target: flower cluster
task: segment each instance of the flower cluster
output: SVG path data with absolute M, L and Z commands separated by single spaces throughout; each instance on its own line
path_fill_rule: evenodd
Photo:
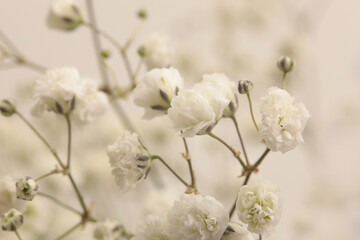
M 143 40 L 142 46 L 145 50 L 145 54 L 144 58 L 145 62 L 146 65 L 149 70 L 155 68 L 163 68 L 168 67 L 171 65 L 171 61 L 173 53 L 173 49 L 171 48 L 169 44 L 169 37 L 163 34 L 153 34 L 148 36 Z

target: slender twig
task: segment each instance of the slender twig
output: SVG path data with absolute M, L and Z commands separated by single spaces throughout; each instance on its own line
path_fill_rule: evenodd
M 229 213 L 229 217 L 231 220 L 231 218 L 234 213 L 236 207 L 237 201 L 237 195 L 235 199 L 235 200 Z M 246 185 L 248 182 L 252 173 L 252 171 L 249 171 L 246 175 L 246 177 L 242 185 Z
M 72 136 L 71 132 L 72 134 L 71 123 L 70 118 L 68 114 L 66 114 L 65 117 L 68 129 L 68 137 L 67 154 L 67 163 L 66 168 L 69 169 L 70 169 L 71 155 L 71 146 Z
M 88 210 L 85 204 L 84 199 L 77 186 L 70 172 L 68 175 L 68 176 L 73 187 L 75 191 L 79 201 L 83 209 L 84 215 L 84 216 L 88 215 Z
M 82 222 L 79 222 L 79 223 L 75 225 L 68 230 L 64 233 L 58 237 L 57 236 L 56 240 L 60 240 L 64 238 L 70 234 L 75 230 L 82 225 Z
M 252 119 L 252 120 L 257 131 L 259 131 L 259 129 L 255 119 L 253 111 L 251 98 L 250 93 L 247 93 L 247 96 L 249 104 L 250 111 Z
M 11 40 L 0 30 L 0 37 L 3 41 L 8 47 L 9 48 L 16 54 L 20 56 L 22 56 L 22 54 L 15 45 L 16 44 L 13 44 Z
M 40 139 L 50 151 L 54 156 L 62 168 L 65 168 L 65 165 L 63 164 L 56 151 L 46 140 L 35 128 L 20 112 L 17 111 L 15 112 L 20 118 Z
M 128 75 L 129 79 L 130 80 L 132 85 L 135 85 L 133 77 L 133 73 L 131 65 L 129 60 L 127 54 L 126 50 L 120 49 L 120 53 L 124 63 L 126 71 Z
M 123 47 L 124 50 L 127 50 L 133 42 L 136 36 L 143 26 L 145 22 L 145 21 L 142 20 L 133 31 L 126 42 L 125 43 Z
M 47 177 L 55 174 L 61 173 L 64 171 L 57 169 L 59 168 L 55 168 L 55 169 L 43 175 L 42 175 L 34 180 L 36 181 L 36 182 Z
M 23 240 L 22 239 L 18 231 L 19 230 L 14 229 L 16 230 L 14 231 L 16 235 L 19 240 Z
M 189 170 L 191 177 L 191 183 L 190 187 L 191 187 L 196 189 L 196 181 L 195 174 L 193 170 L 190 154 L 187 142 L 185 138 L 183 137 L 182 137 L 185 149 L 185 153 L 186 152 L 184 156 L 188 164 Z
M 26 59 L 23 59 L 23 61 L 19 63 L 21 64 L 32 69 L 41 73 L 45 72 L 47 68 L 41 65 Z
M 270 149 L 268 148 L 266 148 L 262 155 L 260 157 L 255 163 L 252 167 L 255 169 L 259 166 L 270 151 Z
M 106 39 L 116 48 L 120 51 L 121 51 L 122 47 L 119 42 L 112 37 L 112 36 L 105 32 L 101 30 L 96 26 L 92 23 L 88 22 L 83 22 L 84 26 L 88 27 L 95 32 Z
M 245 158 L 247 166 L 249 166 L 249 160 L 247 155 L 245 146 L 242 138 L 238 124 L 238 123 L 235 116 L 233 115 L 231 118 L 235 126 L 239 140 L 240 140 L 241 145 Z
M 161 161 L 174 175 L 176 177 L 187 187 L 190 185 L 174 171 L 164 160 L 163 158 L 158 155 L 154 155 L 152 156 L 151 157 L 152 160 L 157 159 Z
M 209 134 L 208 132 L 208 135 L 217 140 L 223 144 L 225 146 L 232 152 L 234 156 L 239 162 L 243 168 L 243 169 L 247 169 L 247 168 L 245 164 L 241 158 L 240 159 L 239 153 L 235 151 L 232 147 L 219 137 L 214 134 L 210 132 Z
M 38 195 L 43 197 L 46 198 L 47 198 L 53 201 L 58 205 L 76 214 L 80 216 L 82 216 L 82 212 L 78 210 L 77 210 L 74 208 L 61 201 L 50 195 L 42 192 L 38 192 Z
M 287 73 L 288 72 L 284 71 L 282 81 L 282 88 L 285 89 L 285 84 Z

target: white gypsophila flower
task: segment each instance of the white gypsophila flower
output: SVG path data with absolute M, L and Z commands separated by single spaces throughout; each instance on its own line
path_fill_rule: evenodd
M 260 109 L 262 116 L 262 120 L 259 126 L 259 133 L 262 139 L 265 140 L 266 146 L 273 151 L 280 151 L 284 153 L 295 148 L 298 143 L 302 143 L 303 141 L 302 133 L 306 123 L 310 115 L 305 106 L 301 103 L 294 104 L 294 99 L 286 90 L 276 87 L 272 87 L 267 90 L 267 95 L 261 98 Z
M 121 192 L 126 192 L 133 189 L 139 181 L 145 177 L 150 169 L 151 159 L 150 161 L 149 155 L 140 142 L 136 133 L 132 133 L 126 130 L 121 136 L 119 136 L 113 144 L 108 146 L 107 150 L 107 154 L 110 160 L 111 167 L 113 168 L 112 173 L 114 175 L 116 183 L 119 187 Z
M 153 213 L 145 217 L 145 223 L 137 228 L 137 234 L 130 240 L 168 240 L 172 239 L 169 236 L 168 230 L 168 226 L 167 213 L 165 212 L 161 212 L 157 213 Z
M 97 224 L 94 230 L 93 235 L 96 240 L 121 240 L 126 238 L 122 238 L 122 235 L 124 231 L 124 227 L 116 221 L 107 219 L 106 221 L 101 222 L 97 223 Z
M 248 230 L 254 233 L 268 235 L 277 224 L 279 220 L 281 211 L 280 210 L 280 202 L 279 198 L 278 191 L 271 183 L 265 182 L 260 182 L 242 186 L 239 191 L 236 205 L 236 209 L 239 220 L 248 225 Z
M 254 238 L 252 234 L 244 227 L 238 224 L 234 223 L 229 223 L 229 225 L 224 234 L 221 240 L 254 240 Z
M 71 116 L 75 116 L 73 117 L 81 122 L 86 123 L 94 121 L 96 117 L 104 112 L 108 100 L 105 94 L 99 91 L 97 85 L 89 79 L 81 78 L 76 68 L 70 67 L 63 67 L 61 68 L 57 68 L 46 71 L 45 75 L 38 79 L 36 81 L 34 89 L 32 114 L 36 116 L 41 116 L 44 111 L 51 111 L 60 114 L 67 114 L 71 112 Z
M 147 72 L 144 76 L 143 80 L 139 82 L 134 90 L 134 103 L 139 106 L 144 108 L 145 112 L 143 118 L 149 119 L 166 114 L 172 100 L 177 94 L 179 90 L 183 88 L 183 80 L 178 70 L 174 68 L 164 68 L 160 69 L 156 68 Z
M 238 107 L 238 101 L 236 93 L 237 93 L 236 88 L 236 83 L 230 80 L 229 79 L 225 74 L 217 73 L 212 73 L 214 74 L 209 74 L 203 75 L 202 79 L 201 84 L 210 84 L 216 87 L 219 92 L 219 93 L 223 94 L 224 98 L 228 99 L 230 102 L 224 111 L 224 117 L 229 117 L 233 115 L 237 109 Z
M 35 180 L 30 177 L 24 177 L 26 178 L 21 178 L 20 180 L 16 182 L 16 195 L 18 199 L 26 200 L 28 201 L 32 201 L 36 195 L 38 191 L 39 188 L 38 185 Z
M 83 22 L 82 15 L 80 11 L 80 7 L 78 2 L 74 0 L 58 0 L 54 1 L 51 7 L 47 17 L 47 25 L 51 28 L 63 30 L 70 30 L 74 29 L 78 26 Z
M 170 46 L 169 43 L 169 39 L 167 35 L 163 34 L 158 34 L 154 33 L 145 38 L 141 46 L 145 48 L 145 53 L 144 60 L 146 65 L 149 70 L 153 68 L 160 68 L 169 67 L 171 64 L 171 59 L 173 54 L 173 50 Z
M 178 202 L 177 200 L 168 214 L 169 228 L 169 234 L 172 239 L 191 240 L 219 240 L 223 234 L 228 225 L 229 217 L 227 212 L 222 204 L 214 198 L 210 196 L 206 196 L 191 194 L 183 194 Z
M 11 208 L 15 208 L 20 210 L 21 211 L 25 210 L 26 202 L 21 200 L 17 199 L 16 195 L 15 182 L 11 177 L 7 176 L 2 176 L 0 179 L 0 214 L 3 214 Z
M 24 218 L 22 213 L 16 209 L 13 208 L 9 210 L 6 213 L 2 214 L 0 223 L 3 231 L 15 231 L 20 228 L 23 224 Z
M 215 86 L 196 84 L 192 89 L 185 89 L 179 92 L 177 96 L 172 99 L 171 106 L 168 111 L 168 114 L 173 123 L 175 129 L 181 131 L 183 137 L 192 137 L 195 135 L 201 135 L 209 133 L 214 127 L 223 115 L 224 110 L 228 105 L 230 101 L 222 95 Z

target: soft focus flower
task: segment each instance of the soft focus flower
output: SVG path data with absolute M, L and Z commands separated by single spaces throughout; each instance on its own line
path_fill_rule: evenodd
M 224 95 L 215 86 L 196 84 L 193 88 L 180 91 L 178 95 L 174 97 L 171 103 L 171 107 L 168 111 L 168 114 L 173 123 L 176 130 L 182 131 L 182 136 L 187 137 L 191 137 L 195 135 L 200 135 L 209 133 L 214 127 L 223 115 L 224 110 L 229 104 L 230 100 L 224 97 Z
M 16 107 L 14 101 L 7 99 L 5 99 L 0 102 L 0 111 L 3 116 L 10 116 L 16 112 Z
M 219 240 L 227 227 L 229 219 L 228 212 L 225 210 L 223 205 L 214 198 L 210 196 L 206 196 L 191 194 L 185 194 L 181 196 L 180 200 L 175 202 L 168 214 L 169 228 L 169 234 L 172 239 L 191 240 Z
M 77 1 L 73 0 L 58 0 L 54 1 L 48 14 L 47 21 L 47 25 L 51 28 L 53 28 L 63 30 L 71 30 L 75 28 L 83 22 L 82 15 L 80 11 L 79 3 Z
M 143 117 L 149 119 L 166 114 L 172 100 L 176 96 L 178 92 L 183 86 L 183 80 L 179 73 L 178 69 L 169 68 L 156 69 L 151 70 L 144 75 L 143 81 L 139 82 L 134 90 L 134 100 L 135 104 L 145 109 L 145 113 Z
M 13 208 L 12 208 L 1 216 L 1 221 L 0 221 L 2 229 L 5 231 L 14 231 L 18 229 L 22 226 L 24 219 L 23 214 L 19 211 Z
M 59 114 L 69 114 L 71 111 L 71 115 L 82 122 L 92 122 L 96 117 L 104 112 L 107 103 L 107 99 L 105 95 L 97 89 L 97 85 L 89 79 L 80 78 L 79 74 L 76 68 L 70 67 L 65 67 L 48 70 L 44 76 L 36 80 L 34 89 L 32 114 L 36 116 L 41 116 L 44 111 L 52 111 Z
M 112 173 L 115 177 L 116 184 L 117 184 L 122 192 L 126 192 L 132 189 L 136 186 L 136 183 L 145 177 L 150 169 L 151 162 L 149 156 L 149 155 L 140 142 L 136 133 L 130 133 L 129 131 L 125 131 L 122 135 L 118 137 L 114 143 L 107 148 L 107 153 L 110 160 L 110 163 L 113 169 Z
M 259 131 L 261 138 L 265 140 L 267 147 L 273 151 L 280 151 L 284 153 L 295 148 L 298 143 L 302 143 L 303 141 L 302 133 L 304 129 L 307 120 L 310 116 L 310 114 L 302 103 L 294 104 L 294 98 L 285 90 L 276 87 L 272 87 L 267 90 L 267 95 L 261 99 L 260 107 L 260 111 L 262 115 L 262 120 L 259 126 Z
M 226 230 L 221 240 L 254 240 L 254 238 L 250 232 L 245 228 L 238 224 L 233 223 L 229 223 L 229 227 Z
M 16 182 L 16 194 L 17 198 L 29 201 L 32 201 L 33 199 L 36 195 L 38 191 L 38 185 L 35 180 L 34 180 L 30 177 L 25 177 Z
M 173 50 L 169 45 L 169 41 L 168 36 L 167 36 L 163 34 L 153 34 L 145 38 L 141 46 L 145 48 L 145 54 L 144 58 L 145 62 L 146 65 L 149 70 L 153 68 L 160 68 L 169 67 L 171 64 L 171 59 L 173 54 Z
M 243 223 L 248 224 L 248 231 L 259 234 L 268 234 L 275 226 L 278 222 L 280 217 L 280 203 L 278 194 L 278 190 L 271 184 L 267 182 L 256 183 L 242 186 L 239 191 L 237 200 L 236 209 L 238 217 Z
M 121 240 L 126 238 L 122 238 L 122 235 L 124 231 L 124 227 L 122 225 L 115 221 L 111 220 L 107 220 L 102 222 L 97 223 L 97 224 L 94 230 L 93 235 L 96 240 Z
M 214 86 L 224 97 L 225 98 L 230 101 L 228 105 L 225 109 L 223 113 L 225 117 L 229 117 L 233 115 L 237 109 L 238 107 L 238 101 L 236 93 L 236 83 L 228 79 L 228 78 L 225 74 L 215 73 L 213 74 L 209 74 L 203 75 L 202 79 L 201 84 L 209 84 Z
M 4 213 L 11 208 L 15 208 L 21 210 L 19 211 L 25 210 L 26 202 L 21 200 L 17 199 L 16 195 L 15 186 L 15 182 L 11 177 L 7 176 L 2 176 L 0 179 L 0 214 Z
M 167 213 L 165 212 L 161 212 L 159 213 L 153 213 L 147 216 L 144 224 L 138 227 L 136 236 L 131 239 L 132 240 L 168 240 L 172 239 L 169 236 L 168 230 L 168 226 Z

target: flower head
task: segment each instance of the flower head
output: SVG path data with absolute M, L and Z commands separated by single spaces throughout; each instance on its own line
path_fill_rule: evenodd
M 122 135 L 118 137 L 114 143 L 107 148 L 107 153 L 110 160 L 111 167 L 113 168 L 112 173 L 115 177 L 116 184 L 117 184 L 122 192 L 126 192 L 132 189 L 136 186 L 137 182 L 144 178 L 147 174 L 150 169 L 151 162 L 148 153 L 140 142 L 136 133 L 130 133 L 129 131 L 125 131 Z
M 144 58 L 145 62 L 146 65 L 149 70 L 153 68 L 162 68 L 169 67 L 171 64 L 171 59 L 173 54 L 173 50 L 169 45 L 169 41 L 168 36 L 167 36 L 163 34 L 153 34 L 144 39 L 142 46 L 145 50 L 145 54 Z
M 156 239 L 157 240 L 168 240 L 172 239 L 169 236 L 168 230 L 168 226 L 167 213 L 165 212 L 162 212 L 158 213 L 153 213 L 147 216 L 146 215 L 145 223 L 142 225 L 138 227 L 136 236 L 131 239 L 132 240 L 152 240 Z
M 172 100 L 176 96 L 178 92 L 183 86 L 183 80 L 179 73 L 178 69 L 169 68 L 156 69 L 151 70 L 145 74 L 143 81 L 139 82 L 136 87 L 134 91 L 134 100 L 135 104 L 145 109 L 144 118 L 148 119 L 166 114 Z
M 214 198 L 210 196 L 206 196 L 191 194 L 185 194 L 181 196 L 180 200 L 175 202 L 168 214 L 169 228 L 169 234 L 172 239 L 191 240 L 219 240 L 227 227 L 229 219 L 227 211 L 224 209 L 223 205 Z
M 34 180 L 30 177 L 25 177 L 16 182 L 16 194 L 17 198 L 29 201 L 33 200 L 33 199 L 36 195 L 38 191 L 38 185 L 35 180 Z
M 273 151 L 280 151 L 284 153 L 295 148 L 298 143 L 302 143 L 303 141 L 302 133 L 305 127 L 307 119 L 311 116 L 302 103 L 294 104 L 294 99 L 286 90 L 275 87 L 269 88 L 265 97 L 261 98 L 260 109 L 262 116 L 262 120 L 259 126 L 259 131 L 260 135 L 265 141 L 267 147 Z
M 122 225 L 115 221 L 111 220 L 107 220 L 97 224 L 94 230 L 93 235 L 96 240 L 122 240 L 123 238 L 121 237 L 124 231 L 124 227 Z
M 242 186 L 239 191 L 237 200 L 236 209 L 238 217 L 243 223 L 248 224 L 248 231 L 259 234 L 268 234 L 275 226 L 278 222 L 280 217 L 280 204 L 279 200 L 278 191 L 273 185 L 267 182 L 258 183 L 247 185 Z
M 4 231 L 15 231 L 21 227 L 23 223 L 24 218 L 22 213 L 19 211 L 13 208 L 11 209 L 2 215 L 0 223 L 1 223 L 1 226 Z
M 70 30 L 74 29 L 78 26 L 83 22 L 82 16 L 78 2 L 74 0 L 57 0 L 55 1 L 54 1 L 49 12 L 47 19 L 47 23 L 50 28 L 53 28 L 63 30 Z

